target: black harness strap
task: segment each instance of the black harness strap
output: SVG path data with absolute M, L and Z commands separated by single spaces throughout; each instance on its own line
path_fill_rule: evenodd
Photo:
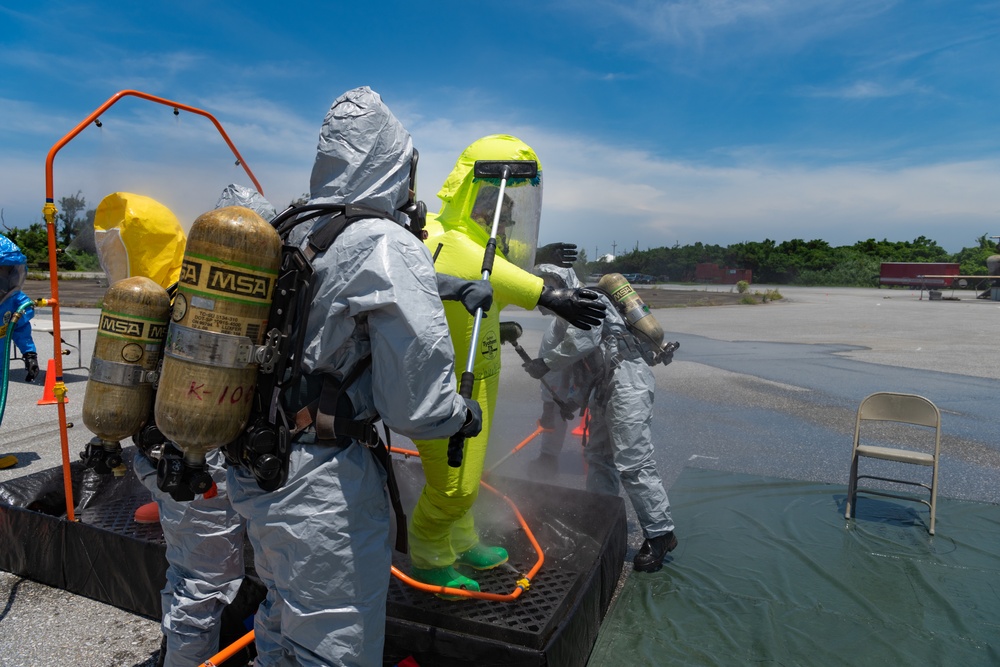
M 388 218 L 386 213 L 370 207 L 354 204 L 346 204 L 342 215 L 335 216 L 329 223 L 310 235 L 305 253 L 310 262 L 318 253 L 327 250 L 347 226 L 356 220 L 364 218 Z
M 372 422 L 344 419 L 345 415 L 337 416 L 341 399 L 347 387 L 353 384 L 371 364 L 371 355 L 360 360 L 342 382 L 330 375 L 324 376 L 320 397 L 304 409 L 309 410 L 315 424 L 317 441 L 334 443 L 340 436 L 348 436 L 358 440 L 367 446 L 373 447 L 378 437 Z M 375 441 L 372 437 L 373 432 Z
M 401 503 L 401 498 L 390 454 L 390 430 L 383 424 L 385 435 L 385 443 L 379 442 L 380 446 L 372 449 L 376 459 L 381 463 L 387 474 L 387 487 L 396 520 L 396 538 L 395 549 L 404 554 L 408 553 L 408 536 L 407 519 Z

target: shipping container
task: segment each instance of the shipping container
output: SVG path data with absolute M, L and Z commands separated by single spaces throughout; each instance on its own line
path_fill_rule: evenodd
M 953 276 L 958 276 L 960 272 L 960 263 L 924 262 L 881 262 L 879 285 L 900 286 L 908 286 L 914 288 L 951 287 Z
M 701 283 L 726 284 L 735 284 L 741 281 L 752 283 L 752 270 L 748 269 L 729 268 L 728 266 L 720 267 L 716 264 L 712 263 L 697 263 L 695 269 L 695 281 Z

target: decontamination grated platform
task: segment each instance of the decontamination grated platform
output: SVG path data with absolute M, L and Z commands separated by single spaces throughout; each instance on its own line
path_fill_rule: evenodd
M 612 599 L 621 571 L 627 544 L 625 509 L 623 499 L 501 476 L 487 481 L 499 491 L 513 500 L 545 553 L 545 562 L 528 591 L 512 603 L 476 600 L 446 601 L 413 588 L 393 577 L 390 584 L 386 644 L 386 659 L 412 654 L 420 665 L 585 665 L 602 619 Z M 483 543 L 504 545 L 510 555 L 510 569 L 501 567 L 487 572 L 464 572 L 478 581 L 483 592 L 510 594 L 519 575 L 530 570 L 537 555 L 502 498 L 482 489 L 475 508 L 477 526 Z M 412 507 L 423 481 L 418 461 L 397 461 L 395 466 L 405 507 Z M 394 564 L 405 573 L 409 570 L 409 558 L 395 553 Z
M 411 654 L 421 666 L 483 665 L 565 666 L 585 665 L 619 578 L 626 549 L 626 520 L 623 499 L 510 478 L 490 479 L 490 483 L 516 503 L 545 553 L 545 563 L 529 589 L 513 602 L 447 601 L 417 590 L 392 577 L 387 607 L 385 663 L 391 665 Z M 77 522 L 66 522 L 62 468 L 54 468 L 0 483 L 0 569 L 156 620 L 160 615 L 159 591 L 164 586 L 166 565 L 162 532 L 158 524 L 137 524 L 131 519 L 135 509 L 150 498 L 130 469 L 134 448 L 126 448 L 124 457 L 130 472 L 121 478 L 99 475 L 74 462 L 71 467 Z M 532 547 L 503 500 L 483 490 L 476 506 L 477 524 L 484 542 L 504 545 L 510 553 L 510 567 L 474 575 L 485 592 L 510 593 L 521 573 L 529 571 L 536 559 Z M 252 551 L 247 547 L 248 577 L 223 619 L 223 635 L 228 641 L 244 633 L 244 622 L 263 598 L 264 591 L 252 570 Z M 406 508 L 411 508 L 423 482 L 419 460 L 396 460 L 396 469 Z M 407 573 L 410 560 L 396 553 L 394 564 Z

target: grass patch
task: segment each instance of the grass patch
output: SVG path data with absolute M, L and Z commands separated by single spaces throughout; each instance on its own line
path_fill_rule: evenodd
M 784 298 L 782 294 L 776 289 L 769 289 L 763 292 L 756 290 L 751 293 L 744 293 L 740 298 L 739 303 L 745 305 L 754 305 L 771 301 L 777 301 Z

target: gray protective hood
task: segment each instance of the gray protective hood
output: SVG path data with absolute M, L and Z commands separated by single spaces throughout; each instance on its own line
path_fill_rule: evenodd
M 215 206 L 216 209 L 229 206 L 240 206 L 248 208 L 259 214 L 265 221 L 269 221 L 276 217 L 277 212 L 273 205 L 258 192 L 254 189 L 237 184 L 229 184 L 223 191 Z
M 560 267 L 556 265 L 543 263 L 535 266 L 532 272 L 544 280 L 546 286 L 554 288 L 567 288 L 574 289 L 583 287 L 573 267 Z
M 413 151 L 412 138 L 373 90 L 366 86 L 347 91 L 333 103 L 327 114 L 320 132 L 316 158 L 310 179 L 310 203 L 351 203 L 362 204 L 392 214 L 400 224 L 406 224 L 407 218 L 396 210 L 405 204 L 408 197 L 410 166 Z

